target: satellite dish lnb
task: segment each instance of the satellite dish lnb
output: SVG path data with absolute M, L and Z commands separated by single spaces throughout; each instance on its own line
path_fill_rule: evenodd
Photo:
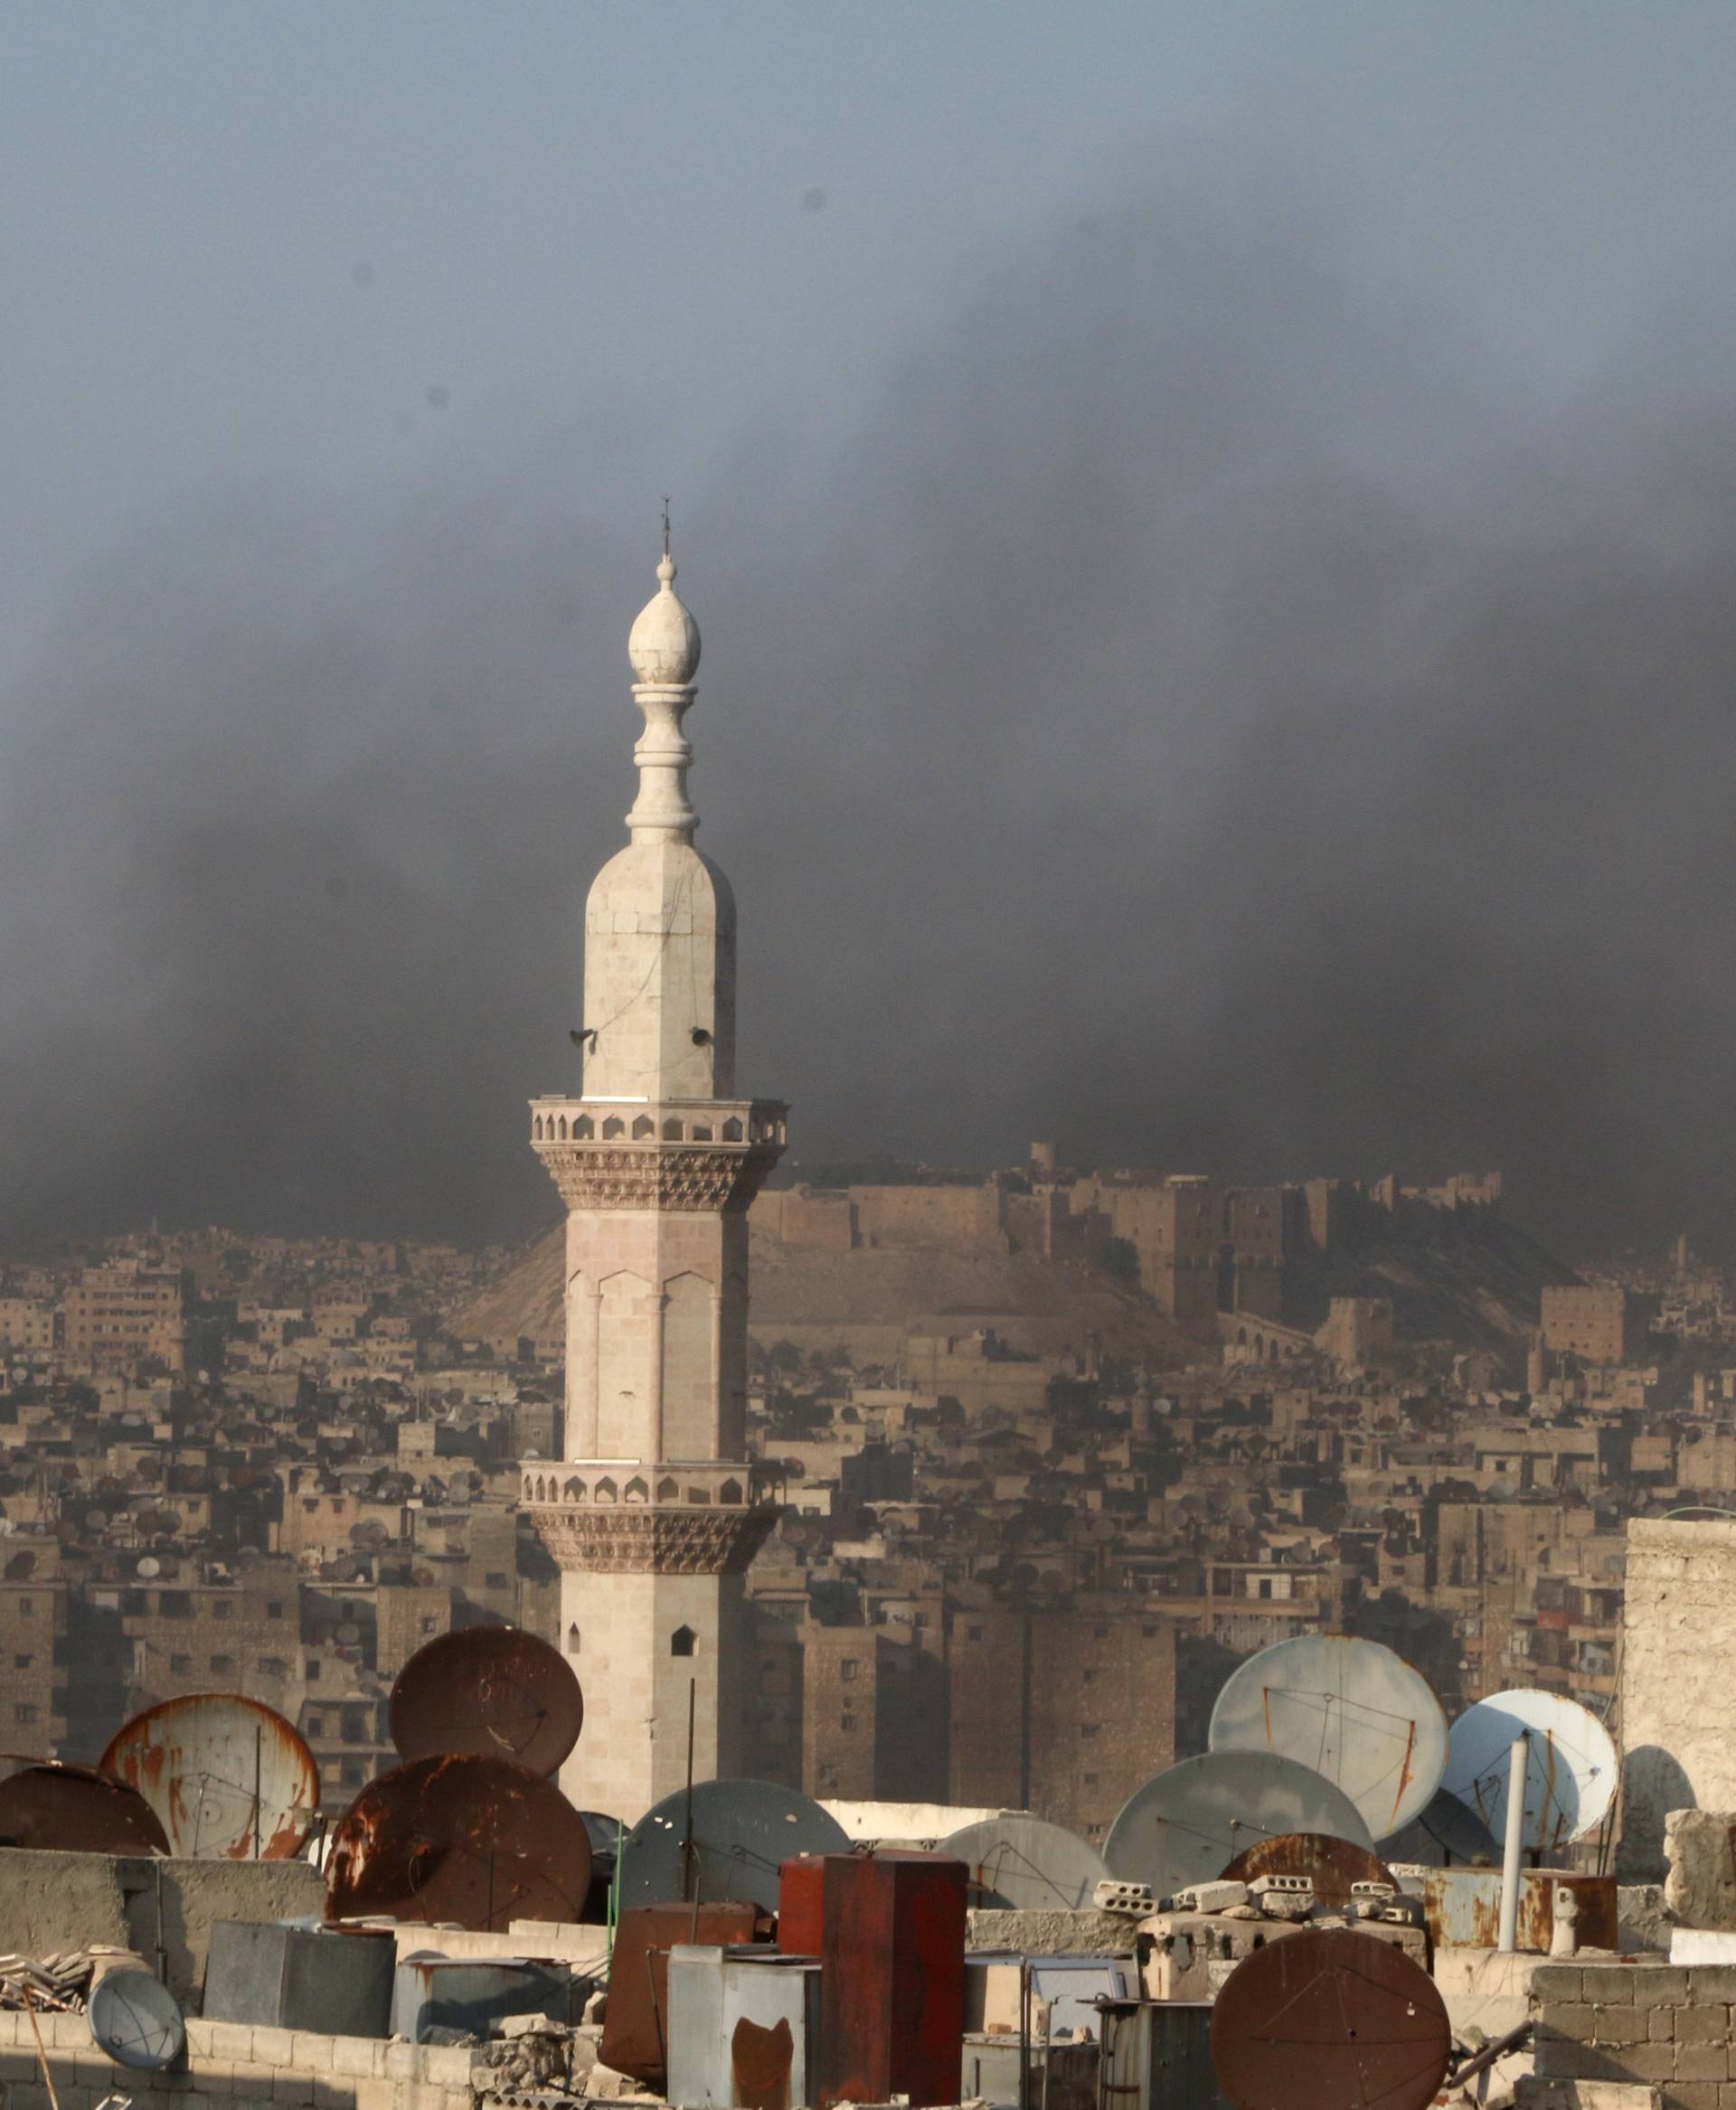
M 139 2070 L 159 2070 L 175 2062 L 185 2047 L 185 2029 L 181 2009 L 173 1993 L 154 1976 L 140 1971 L 119 1970 L 102 1977 L 90 1995 L 88 2016 L 92 2039 L 106 2054 L 118 2064 Z

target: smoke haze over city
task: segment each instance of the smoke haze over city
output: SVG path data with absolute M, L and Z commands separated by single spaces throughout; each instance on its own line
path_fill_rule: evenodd
M 221 194 L 247 108 L 218 109 L 220 89 L 269 71 L 286 11 L 186 63 L 158 155 L 88 12 L 50 26 L 8 94 L 54 98 L 91 157 L 44 224 L 30 186 L 11 186 L 13 301 L 31 312 L 9 408 L 0 905 L 5 1228 L 69 1229 L 144 1219 L 497 1237 L 533 1229 L 554 1206 L 524 1141 L 524 1097 L 573 1079 L 583 893 L 633 796 L 627 627 L 653 587 L 660 493 L 672 488 L 682 590 L 703 630 L 692 796 L 743 906 L 742 1075 L 793 1102 L 797 1165 L 866 1150 L 986 1165 L 1052 1135 L 1066 1158 L 1267 1178 L 1503 1167 L 1515 1213 L 1578 1253 L 1677 1230 L 1728 1253 L 1736 877 L 1727 787 L 1736 759 L 1736 419 L 1727 386 L 1736 242 L 1717 208 L 1736 173 L 1711 86 L 1736 35 L 1722 10 L 1686 8 L 1665 52 L 1618 9 L 1474 10 L 1407 30 L 1366 9 L 1091 11 L 1080 23 L 967 5 L 838 24 L 849 66 L 792 12 L 669 10 L 660 64 L 618 13 L 526 10 L 527 48 L 483 53 L 441 9 L 425 44 L 391 44 L 291 53 L 257 197 Z M 458 157 L 410 223 L 393 203 L 422 99 Z M 537 44 L 562 54 L 581 183 L 561 191 L 561 118 Z M 528 146 L 490 97 L 533 100 Z M 293 113 L 342 90 L 298 149 Z M 1262 14 L 1283 63 L 1239 48 Z M 231 17 L 181 8 L 176 42 Z

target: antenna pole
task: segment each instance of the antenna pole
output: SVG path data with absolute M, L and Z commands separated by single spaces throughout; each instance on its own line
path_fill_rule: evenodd
M 687 1901 L 694 1896 L 693 1874 L 694 1849 L 693 1834 L 693 1803 L 696 1700 L 696 1679 L 690 1679 L 683 1851 L 683 1900 Z
M 262 1725 L 256 1723 L 255 1737 L 255 1778 L 253 1800 L 253 1858 L 257 1860 L 262 1856 L 261 1833 L 262 1794 Z
M 1510 1954 L 1515 1950 L 1528 1750 L 1527 1737 L 1523 1733 L 1510 1747 L 1497 1951 Z

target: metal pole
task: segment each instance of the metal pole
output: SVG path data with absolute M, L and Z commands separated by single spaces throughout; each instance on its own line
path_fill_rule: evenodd
M 255 1737 L 255 1782 L 253 1800 L 253 1859 L 261 1858 L 262 1768 L 262 1725 L 256 1725 Z
M 694 1893 L 693 1878 L 694 1847 L 693 1833 L 693 1805 L 696 1700 L 696 1680 L 690 1679 L 689 1710 L 683 1848 L 683 1901 L 689 1901 Z
M 1528 1761 L 1528 1738 L 1524 1733 L 1510 1746 L 1508 1787 L 1499 1915 L 1498 1952 L 1510 1953 L 1515 1951 L 1524 1823 L 1524 1795 Z

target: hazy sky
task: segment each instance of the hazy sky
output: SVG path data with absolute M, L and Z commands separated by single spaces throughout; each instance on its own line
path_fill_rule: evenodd
M 693 795 L 742 909 L 744 1085 L 795 1100 L 798 1158 L 869 1148 L 986 1163 L 1044 1135 L 1077 1156 L 1263 1176 L 1505 1166 L 1520 1213 L 1578 1252 L 1685 1226 L 1722 1250 L 1731 1239 L 1736 644 L 1735 14 L 1725 5 L 896 4 L 0 5 L 0 1229 L 217 1217 L 260 1226 L 511 1232 L 554 1207 L 524 1140 L 524 1098 L 571 1075 L 582 894 L 632 796 L 625 630 L 652 585 L 657 495 L 674 491 L 682 583 L 705 632 Z

